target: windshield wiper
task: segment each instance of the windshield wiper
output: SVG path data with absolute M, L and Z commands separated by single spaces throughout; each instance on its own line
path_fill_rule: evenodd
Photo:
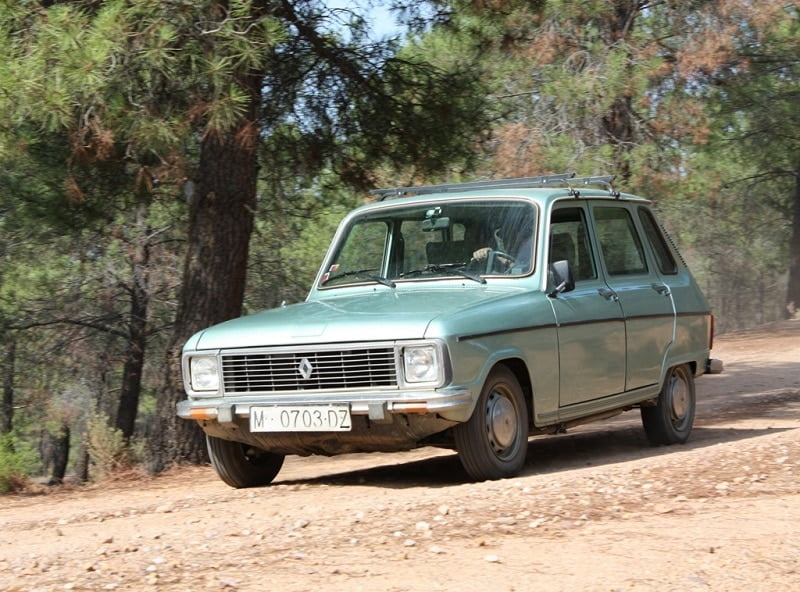
M 392 280 L 372 273 L 376 269 L 372 268 L 366 268 L 366 269 L 346 271 L 336 274 L 332 274 L 321 283 L 326 284 L 330 281 L 346 277 L 355 277 L 369 280 L 377 282 L 388 287 L 395 288 L 396 284 Z
M 467 271 L 463 268 L 465 264 L 459 263 L 448 263 L 444 264 L 429 264 L 422 268 L 411 270 L 404 273 L 402 277 L 406 277 L 410 275 L 418 275 L 425 272 L 440 272 L 457 275 L 461 276 L 482 284 L 487 283 L 485 278 Z

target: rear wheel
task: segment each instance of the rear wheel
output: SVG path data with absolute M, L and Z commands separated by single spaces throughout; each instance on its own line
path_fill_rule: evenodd
M 696 403 L 694 376 L 689 366 L 685 365 L 673 368 L 668 372 L 655 406 L 641 408 L 642 421 L 648 440 L 655 445 L 666 445 L 686 442 L 691 432 L 695 413 Z
M 220 478 L 227 484 L 235 488 L 241 488 L 262 486 L 271 483 L 281 469 L 285 456 L 280 454 L 271 453 L 250 445 L 226 440 L 206 435 L 207 445 L 212 465 Z
M 514 374 L 506 366 L 498 366 L 489 375 L 470 419 L 454 428 L 454 438 L 461 462 L 468 474 L 475 480 L 489 480 L 506 478 L 517 475 L 524 465 L 526 457 L 529 425 L 527 408 L 521 387 Z

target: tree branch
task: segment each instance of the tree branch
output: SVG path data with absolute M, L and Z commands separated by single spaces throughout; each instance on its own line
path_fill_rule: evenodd
M 51 327 L 57 325 L 73 325 L 92 329 L 119 337 L 127 340 L 131 338 L 128 333 L 116 327 L 111 326 L 101 322 L 100 319 L 77 319 L 65 318 L 58 318 L 47 321 L 36 321 L 28 323 L 12 325 L 11 328 L 17 330 L 26 330 L 36 328 Z

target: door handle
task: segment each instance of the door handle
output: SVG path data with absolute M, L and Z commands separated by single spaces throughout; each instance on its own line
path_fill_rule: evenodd
M 652 289 L 661 295 L 668 296 L 672 293 L 668 285 L 663 284 L 653 283 L 651 285 Z
M 615 302 L 619 302 L 619 298 L 617 294 L 614 290 L 607 288 L 599 288 L 598 293 L 607 300 Z

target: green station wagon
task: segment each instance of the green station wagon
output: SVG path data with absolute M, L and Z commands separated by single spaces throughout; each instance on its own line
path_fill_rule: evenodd
M 260 486 L 272 482 L 288 455 L 408 450 L 420 446 L 454 447 L 469 477 L 477 480 L 505 478 L 518 474 L 525 464 L 529 436 L 557 432 L 639 407 L 646 435 L 653 444 L 684 443 L 690 435 L 695 413 L 695 376 L 722 371 L 722 362 L 710 358 L 714 321 L 706 301 L 677 250 L 657 220 L 648 200 L 614 191 L 611 177 L 576 178 L 563 175 L 374 191 L 378 200 L 353 211 L 342 221 L 306 301 L 218 324 L 195 335 L 185 345 L 182 364 L 187 399 L 178 404 L 178 416 L 198 422 L 206 434 L 211 461 L 221 480 L 234 487 Z

